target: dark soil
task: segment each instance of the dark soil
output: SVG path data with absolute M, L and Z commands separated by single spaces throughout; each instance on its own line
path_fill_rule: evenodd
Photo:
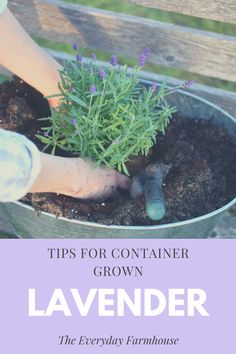
M 160 223 L 169 223 L 188 219 L 202 215 L 221 207 L 233 199 L 236 195 L 236 144 L 224 129 L 218 128 L 204 121 L 185 119 L 175 116 L 172 120 L 164 136 L 158 136 L 158 142 L 151 152 L 148 158 L 136 157 L 129 166 L 132 176 L 150 163 L 159 162 L 171 164 L 171 168 L 163 185 L 167 208 L 166 217 Z M 87 202 L 60 195 L 50 194 L 29 194 L 22 201 L 33 206 L 37 212 L 46 211 L 57 215 L 80 220 L 96 222 L 109 225 L 113 224 L 122 225 L 152 225 L 157 223 L 150 220 L 146 214 L 143 196 L 135 200 L 131 200 L 128 195 L 121 194 L 119 198 L 101 203 L 95 202 Z M 46 100 L 33 89 L 15 77 L 14 81 L 3 83 L 0 88 L 0 128 L 21 132 L 35 142 L 39 149 L 43 148 L 34 136 L 40 129 L 42 122 L 37 120 L 38 118 L 48 116 L 50 111 Z

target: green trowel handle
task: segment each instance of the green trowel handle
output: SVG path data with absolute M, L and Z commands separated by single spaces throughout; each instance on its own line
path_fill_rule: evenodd
M 163 194 L 161 181 L 154 178 L 148 178 L 145 184 L 145 192 L 146 210 L 149 217 L 153 220 L 161 220 L 164 216 L 166 211 L 166 207 L 165 203 L 164 194 Z

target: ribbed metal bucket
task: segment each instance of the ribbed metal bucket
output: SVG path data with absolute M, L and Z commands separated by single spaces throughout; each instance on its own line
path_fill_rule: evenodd
M 67 218 L 57 218 L 53 215 L 43 212 L 37 217 L 33 208 L 25 205 L 19 202 L 13 203 L 0 203 L 0 215 L 10 221 L 11 227 L 10 235 L 23 238 L 204 238 L 209 235 L 225 212 L 236 203 L 236 197 L 233 200 L 221 208 L 202 216 L 185 221 L 169 224 L 145 227 L 139 226 L 107 226 L 99 224 L 66 219 Z M 236 139 L 236 120 L 226 112 L 213 104 L 203 99 L 189 93 L 179 91 L 175 94 L 169 96 L 170 103 L 176 106 L 181 116 L 191 119 L 197 119 L 211 120 L 212 124 L 225 127 L 229 134 Z

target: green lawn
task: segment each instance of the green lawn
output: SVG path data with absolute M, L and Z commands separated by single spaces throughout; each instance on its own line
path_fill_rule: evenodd
M 108 10 L 125 13 L 136 16 L 140 16 L 161 21 L 192 27 L 214 32 L 222 33 L 228 35 L 236 36 L 236 25 L 232 25 L 209 20 L 205 20 L 184 15 L 171 13 L 154 9 L 143 7 L 128 3 L 124 0 L 118 1 L 92 0 L 66 0 L 64 1 Z M 145 66 L 145 70 L 170 76 L 185 80 L 195 80 L 196 82 L 225 89 L 227 90 L 236 91 L 236 84 L 221 80 L 190 73 L 186 71 L 164 67 L 148 63 Z M 41 45 L 50 48 L 67 52 L 68 53 L 73 53 L 71 46 L 65 43 L 57 43 L 45 40 L 38 37 L 33 38 Z M 120 63 L 126 63 L 131 66 L 135 65 L 135 60 L 124 57 L 119 57 Z M 106 61 L 110 55 L 104 52 L 96 52 L 98 59 Z M 92 50 L 84 49 L 84 55 L 89 57 L 93 50 Z

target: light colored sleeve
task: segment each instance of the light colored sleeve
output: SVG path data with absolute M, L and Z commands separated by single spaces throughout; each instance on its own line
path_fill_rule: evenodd
M 40 152 L 34 144 L 22 135 L 0 129 L 0 202 L 10 202 L 15 201 L 21 198 L 31 189 L 41 170 L 41 161 Z
M 7 0 L 0 0 L 0 14 L 4 11 L 7 6 Z

